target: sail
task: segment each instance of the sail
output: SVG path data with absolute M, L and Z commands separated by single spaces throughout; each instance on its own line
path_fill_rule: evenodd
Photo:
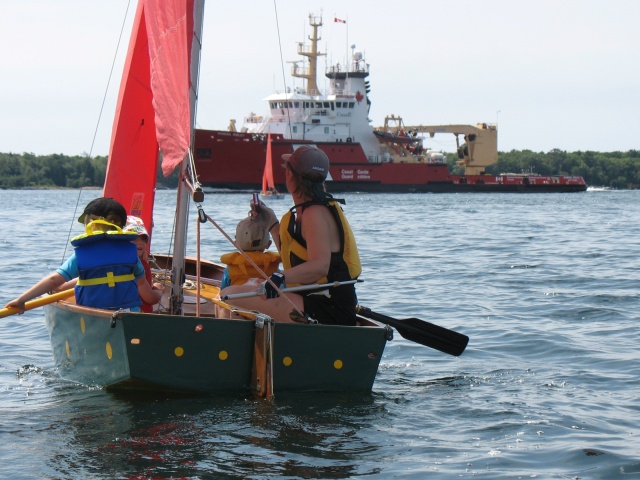
M 142 218 L 148 231 L 152 231 L 152 217 L 159 153 L 159 149 L 163 154 L 163 172 L 166 176 L 183 160 L 189 147 L 190 134 L 189 79 L 191 47 L 193 36 L 193 0 L 140 0 L 136 13 L 117 103 L 103 195 L 114 198 L 122 203 L 130 214 Z
M 153 94 L 153 104 L 155 111 L 156 128 L 159 147 L 163 155 L 162 168 L 164 175 L 168 176 L 183 159 L 187 156 L 191 137 L 190 80 L 191 43 L 194 37 L 193 0 L 145 0 L 146 8 L 147 27 L 149 31 L 149 47 L 151 66 L 151 87 Z
M 270 190 L 275 188 L 275 185 L 273 171 L 272 148 L 271 139 L 270 133 L 268 134 L 266 156 L 265 167 L 263 175 L 262 188 L 262 192 L 266 192 Z

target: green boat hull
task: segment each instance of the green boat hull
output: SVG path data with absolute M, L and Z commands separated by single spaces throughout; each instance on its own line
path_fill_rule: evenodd
M 207 393 L 252 393 L 266 397 L 282 392 L 324 391 L 329 392 L 361 392 L 371 391 L 386 342 L 391 336 L 389 328 L 375 325 L 352 327 L 317 325 L 286 324 L 248 320 L 233 320 L 202 316 L 181 316 L 103 311 L 62 303 L 45 306 L 45 316 L 51 340 L 55 363 L 60 377 L 80 383 L 118 389 L 164 390 Z
M 274 391 L 371 391 L 382 353 L 387 339 L 385 329 L 380 327 L 353 327 L 318 325 L 283 324 L 277 323 L 274 327 L 273 366 Z

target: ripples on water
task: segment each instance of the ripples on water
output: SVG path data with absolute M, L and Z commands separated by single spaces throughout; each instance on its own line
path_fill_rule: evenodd
M 57 378 L 41 311 L 0 319 L 0 478 L 312 478 L 483 478 L 640 478 L 638 380 L 640 374 L 638 312 L 640 191 L 552 195 L 347 195 L 347 213 L 358 239 L 365 271 L 358 291 L 361 304 L 398 318 L 418 317 L 467 334 L 472 339 L 466 352 L 458 359 L 395 336 L 388 345 L 371 395 L 280 395 L 271 403 L 240 397 L 145 398 L 111 394 L 95 388 L 70 384 Z M 61 263 L 71 224 L 73 236 L 81 232 L 72 219 L 78 191 L 0 191 L 0 267 L 3 274 L 3 299 L 10 300 Z M 246 214 L 250 196 L 213 194 L 206 197 L 204 210 L 232 235 L 238 219 Z M 166 252 L 171 235 L 173 192 L 159 191 L 153 249 Z M 215 259 L 230 247 L 214 227 L 205 227 L 202 256 Z M 277 214 L 284 213 L 291 199 L 272 202 Z M 81 207 L 99 192 L 82 192 Z

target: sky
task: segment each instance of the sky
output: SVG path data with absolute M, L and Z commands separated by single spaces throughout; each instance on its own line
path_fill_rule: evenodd
M 298 44 L 310 34 L 309 13 L 323 16 L 320 49 L 328 54 L 320 60 L 320 70 L 337 62 L 344 64 L 351 46 L 362 52 L 370 68 L 371 125 L 381 127 L 387 114 L 401 115 L 406 125 L 498 123 L 498 150 L 626 151 L 640 148 L 640 2 L 636 0 L 539 0 L 526 2 L 514 0 L 405 0 L 394 7 L 382 0 L 250 0 L 222 1 L 206 0 L 197 124 L 199 128 L 226 129 L 232 117 L 240 124 L 248 113 L 267 114 L 266 97 L 275 91 L 303 84 L 288 75 Z M 117 94 L 136 4 L 135 0 L 1 0 L 0 9 L 0 152 L 78 155 L 107 155 Z M 452 151 L 455 142 L 442 141 L 443 150 Z M 322 75 L 318 83 L 322 90 L 329 85 Z M 334 23 L 336 17 L 347 23 Z

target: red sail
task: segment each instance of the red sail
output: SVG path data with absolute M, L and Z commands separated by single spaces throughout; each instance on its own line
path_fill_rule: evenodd
M 273 172 L 272 149 L 270 133 L 268 134 L 265 167 L 263 175 L 262 188 L 262 192 L 266 192 L 271 189 L 275 189 L 275 185 Z
M 191 43 L 194 37 L 193 0 L 146 0 L 146 21 L 149 34 L 149 47 L 151 67 L 151 84 L 158 142 L 163 156 L 162 167 L 164 175 L 168 176 L 187 155 L 190 144 L 191 131 L 190 116 L 190 73 Z
M 193 0 L 141 0 L 138 5 L 118 97 L 103 195 L 117 199 L 124 205 L 128 213 L 142 218 L 150 233 L 152 229 L 152 217 L 159 153 L 159 148 L 163 154 L 163 173 L 169 175 L 186 155 L 190 143 L 189 66 L 193 33 Z

